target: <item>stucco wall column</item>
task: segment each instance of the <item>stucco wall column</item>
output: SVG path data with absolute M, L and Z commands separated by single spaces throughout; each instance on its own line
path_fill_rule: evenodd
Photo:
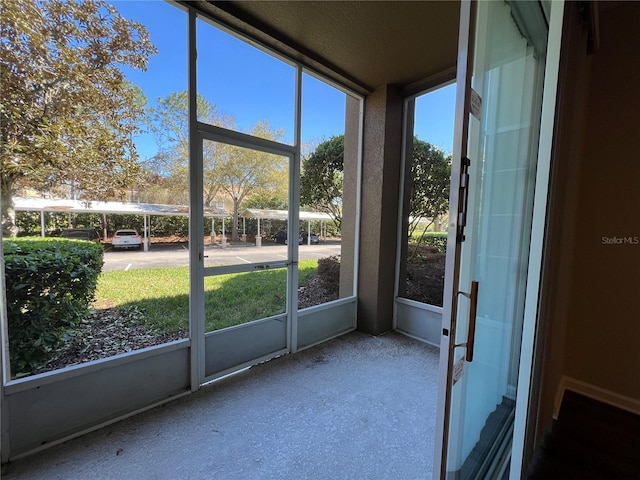
M 392 328 L 397 238 L 398 202 L 400 175 L 402 132 L 402 99 L 396 88 L 388 85 L 379 88 L 365 99 L 362 177 L 362 198 L 358 296 L 358 329 L 369 334 L 376 335 L 386 332 Z

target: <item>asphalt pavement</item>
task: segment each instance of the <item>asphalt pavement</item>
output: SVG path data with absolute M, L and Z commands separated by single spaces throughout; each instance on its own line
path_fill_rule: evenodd
M 152 243 L 146 253 L 143 249 L 121 250 L 113 250 L 109 244 L 105 247 L 103 271 L 112 271 L 164 267 L 187 266 L 189 261 L 188 245 L 184 243 L 156 244 Z M 205 267 L 221 265 L 227 265 L 282 261 L 287 258 L 287 245 L 267 243 L 260 247 L 248 243 L 227 245 L 224 249 L 218 244 L 204 247 Z M 340 255 L 341 249 L 340 242 L 331 241 L 313 245 L 299 245 L 299 259 L 318 259 L 333 255 Z

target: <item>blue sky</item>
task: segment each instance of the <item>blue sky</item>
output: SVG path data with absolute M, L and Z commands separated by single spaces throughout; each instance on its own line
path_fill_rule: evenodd
M 421 96 L 417 98 L 415 108 L 415 134 L 421 139 L 429 142 L 449 154 L 452 154 L 455 101 L 455 83 Z
M 295 68 L 200 20 L 197 27 L 198 73 L 198 92 L 216 106 L 219 112 L 233 115 L 239 130 L 248 132 L 258 120 L 268 120 L 273 128 L 284 130 L 284 142 L 293 144 L 293 121 Z M 159 53 L 151 58 L 146 72 L 125 68 L 125 75 L 143 90 L 151 106 L 160 98 L 187 89 L 187 13 L 163 1 L 117 1 L 112 2 L 123 16 L 144 23 Z M 314 144 L 344 132 L 345 94 L 310 76 L 303 75 L 302 136 L 303 144 Z M 419 98 L 416 104 L 416 134 L 422 139 L 430 142 L 447 152 L 451 152 L 455 88 L 451 86 Z M 141 160 L 153 156 L 158 148 L 152 135 L 140 135 L 135 139 Z

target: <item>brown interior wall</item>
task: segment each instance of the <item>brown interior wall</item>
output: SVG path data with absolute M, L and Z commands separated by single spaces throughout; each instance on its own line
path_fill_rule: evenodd
M 640 400 L 640 309 L 637 304 L 640 293 L 640 244 L 636 243 L 640 238 L 640 162 L 638 151 L 640 136 L 640 46 L 637 35 L 640 24 L 640 2 L 628 2 L 606 7 L 600 14 L 601 46 L 591 58 L 585 134 L 581 160 L 582 166 L 578 178 L 578 199 L 574 240 L 571 250 L 564 253 L 572 256 L 573 281 L 567 297 L 568 309 L 565 356 L 565 373 L 570 377 L 630 398 Z M 604 238 L 627 238 L 620 244 L 606 244 Z
M 575 2 L 568 2 L 565 9 L 558 86 L 555 133 L 553 146 L 549 204 L 547 218 L 543 267 L 543 273 L 537 350 L 535 360 L 538 370 L 542 372 L 541 381 L 541 393 L 539 404 L 531 409 L 536 425 L 534 436 L 536 442 L 551 425 L 556 391 L 564 371 L 565 332 L 567 321 L 567 293 L 570 289 L 572 278 L 571 253 L 575 242 L 575 213 L 579 199 L 576 179 L 580 174 L 587 102 L 588 78 L 587 33 Z
M 536 444 L 551 424 L 555 398 L 563 375 L 630 398 L 640 399 L 638 376 L 640 369 L 640 311 L 635 301 L 640 293 L 640 244 L 603 244 L 603 237 L 640 237 L 640 163 L 634 154 L 640 135 L 640 96 L 636 93 L 640 80 L 640 52 L 636 37 L 637 27 L 640 23 L 640 3 L 625 3 L 606 6 L 600 17 L 601 45 L 593 55 L 587 55 L 587 29 L 575 2 L 566 2 L 553 160 L 550 206 L 548 218 L 539 337 L 540 350 L 536 353 L 536 361 L 542 371 L 539 402 L 537 406 Z

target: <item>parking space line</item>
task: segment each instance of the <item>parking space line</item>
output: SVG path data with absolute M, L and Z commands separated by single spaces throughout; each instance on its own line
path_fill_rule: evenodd
M 288 256 L 280 254 L 276 254 L 276 256 L 283 258 L 286 258 L 284 259 L 288 258 Z
M 127 271 L 131 268 L 132 264 L 130 262 L 125 268 L 124 270 Z
M 238 256 L 235 257 L 242 261 L 246 263 L 251 263 L 250 261 Z
M 184 245 L 181 245 L 182 248 L 186 250 L 188 250 L 188 247 Z

